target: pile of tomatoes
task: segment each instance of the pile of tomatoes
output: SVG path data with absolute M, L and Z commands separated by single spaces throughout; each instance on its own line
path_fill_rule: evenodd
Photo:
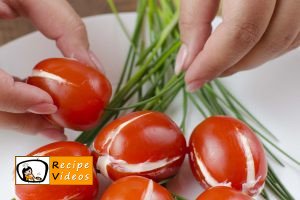
M 138 111 L 123 116 L 107 124 L 98 134 L 90 148 L 80 143 L 69 141 L 52 143 L 37 149 L 28 155 L 35 156 L 94 156 L 94 170 L 114 181 L 99 199 L 104 200 L 170 200 L 174 199 L 173 195 L 158 183 L 176 175 L 180 169 L 186 154 L 188 154 L 191 168 L 195 177 L 203 187 L 207 190 L 198 196 L 196 200 L 249 200 L 258 195 L 263 188 L 267 173 L 267 163 L 263 147 L 259 140 L 252 130 L 242 122 L 231 117 L 219 116 L 210 117 L 201 122 L 192 133 L 187 147 L 185 138 L 179 127 L 165 114 L 152 111 Z M 36 72 L 28 79 L 28 83 L 38 86 L 50 93 L 58 107 L 58 112 L 50 116 L 45 116 L 51 121 L 61 126 L 81 130 L 85 130 L 94 126 L 101 118 L 102 113 L 111 95 L 111 87 L 106 77 L 90 67 L 85 73 L 78 68 L 78 62 L 71 60 L 61 59 L 61 65 L 73 66 L 68 70 L 72 71 L 67 75 L 53 62 L 42 62 L 35 68 Z M 62 199 L 91 200 L 97 198 L 99 184 L 96 175 L 94 175 L 93 185 L 68 186 L 46 185 L 16 185 L 16 194 L 21 200 L 42 199 L 53 200 Z M 73 102 L 72 106 L 63 104 L 64 99 L 69 99 Z M 80 94 L 83 87 L 90 92 L 83 97 Z M 56 92 L 59 85 L 63 85 L 63 90 Z M 83 77 L 76 77 L 76 69 Z M 80 65 L 84 71 L 88 67 Z M 74 114 L 83 112 L 79 117 Z

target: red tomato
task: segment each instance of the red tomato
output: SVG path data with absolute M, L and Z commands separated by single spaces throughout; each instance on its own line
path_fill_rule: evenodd
M 55 104 L 58 108 L 57 112 L 51 115 L 48 115 L 47 118 L 60 126 L 77 130 L 86 130 L 95 126 L 99 121 L 104 109 L 108 102 L 111 96 L 111 86 L 109 82 L 103 74 L 91 67 L 86 66 L 74 60 L 63 58 L 51 58 L 43 61 L 36 65 L 33 70 L 32 75 L 28 78 L 27 83 L 31 84 L 44 90 L 50 94 L 53 99 Z
M 222 116 L 215 116 L 206 119 L 195 128 L 191 136 L 189 145 L 190 151 L 190 163 L 194 175 L 205 188 L 222 185 L 230 186 L 238 190 L 243 191 L 251 196 L 260 193 L 264 185 L 267 174 L 267 165 L 266 156 L 262 144 L 252 130 L 242 122 L 234 118 Z
M 151 180 L 143 177 L 137 176 L 129 176 L 120 179 L 110 185 L 110 186 L 104 193 L 101 199 L 102 200 L 173 200 L 173 198 L 171 194 L 165 188 Z
M 15 187 L 16 195 L 22 200 L 54 200 L 65 199 L 88 200 L 94 200 L 98 192 L 98 182 L 95 171 L 94 174 L 93 185 L 16 185 Z M 88 148 L 84 145 L 80 143 L 76 142 L 56 142 L 44 146 L 27 155 L 30 156 L 91 156 L 91 153 Z
M 97 167 L 101 172 L 103 174 L 113 180 L 115 180 L 128 175 L 138 175 L 153 179 L 156 181 L 160 181 L 176 174 L 180 167 L 184 159 L 186 151 L 186 144 L 184 136 L 176 124 L 168 117 L 162 113 L 150 111 L 142 111 L 138 112 L 135 112 L 122 117 L 110 123 L 99 132 L 93 143 L 94 153 L 97 160 Z
M 253 200 L 251 197 L 241 192 L 239 192 L 231 188 L 222 186 L 218 186 L 220 187 L 214 187 L 209 189 L 204 192 L 199 196 L 198 196 L 196 200 Z

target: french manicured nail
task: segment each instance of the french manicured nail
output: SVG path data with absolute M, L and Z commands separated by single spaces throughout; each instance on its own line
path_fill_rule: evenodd
M 94 52 L 90 51 L 89 52 L 89 56 L 91 60 L 95 65 L 98 69 L 99 70 L 103 72 L 104 73 L 105 73 L 104 69 L 100 61 L 97 57 Z
M 59 129 L 52 128 L 48 128 L 43 130 L 37 133 L 44 136 L 46 136 L 48 138 L 58 141 L 63 141 L 67 140 L 66 134 L 65 136 L 63 130 Z
M 42 104 L 38 104 L 33 106 L 26 110 L 28 111 L 28 112 L 36 114 L 52 114 L 56 112 L 57 111 L 57 107 L 55 105 L 47 103 L 40 103 Z
M 192 92 L 190 93 L 194 92 L 205 84 L 205 81 L 194 81 L 192 82 L 187 84 L 186 87 L 187 92 Z
M 187 57 L 188 52 L 187 47 L 185 44 L 181 44 L 183 45 L 181 46 L 176 58 L 175 67 L 175 74 L 177 74 L 177 75 L 182 71 L 184 63 Z

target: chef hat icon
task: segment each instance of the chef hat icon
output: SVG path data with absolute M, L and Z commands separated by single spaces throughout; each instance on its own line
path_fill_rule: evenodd
M 24 168 L 28 168 L 29 164 L 28 166 L 28 162 L 27 164 L 26 162 L 22 164 L 23 169 Z

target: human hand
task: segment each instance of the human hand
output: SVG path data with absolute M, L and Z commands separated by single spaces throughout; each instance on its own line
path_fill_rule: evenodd
M 211 23 L 215 16 L 220 2 L 217 0 L 206 1 L 202 0 L 181 0 L 180 24 L 181 38 L 183 44 L 177 56 L 175 70 L 177 74 L 181 71 L 186 71 L 185 79 L 188 91 L 192 92 L 199 88 L 205 83 L 217 77 L 230 75 L 243 70 L 251 69 L 300 46 L 300 0 L 266 0 L 268 1 L 252 0 L 239 1 L 233 0 L 224 0 L 222 5 L 223 21 L 212 34 Z
M 41 116 L 41 114 L 51 114 L 57 112 L 57 107 L 53 103 L 53 101 L 49 94 L 39 88 L 35 87 L 14 79 L 14 78 L 2 70 L 0 68 L 0 127 L 3 129 L 12 129 L 22 133 L 41 134 L 50 138 L 57 140 L 64 140 L 67 138 L 63 133 L 63 129 L 59 127 L 52 125 L 51 123 Z
M 81 62 L 91 66 L 101 68 L 100 64 L 94 54 L 90 51 L 85 27 L 80 18 L 68 3 L 67 1 L 63 0 L 0 0 L 0 18 L 5 19 L 9 19 L 21 16 L 28 18 L 44 35 L 50 39 L 55 40 L 58 48 L 60 49 L 64 56 L 74 58 Z M 42 117 L 41 114 L 50 114 L 55 113 L 57 109 L 53 102 L 52 98 L 47 93 L 40 89 L 29 85 L 20 81 L 15 81 L 13 77 L 0 69 L 0 127 L 3 128 L 15 129 L 21 132 L 34 134 L 39 133 L 56 140 L 62 140 L 66 139 L 62 128 L 54 126 Z

